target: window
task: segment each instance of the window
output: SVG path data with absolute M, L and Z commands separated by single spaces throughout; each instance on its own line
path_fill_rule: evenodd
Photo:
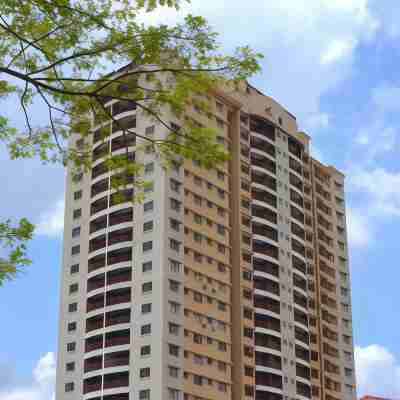
M 75 351 L 76 347 L 76 342 L 68 342 L 66 348 L 67 346 L 67 352 L 71 352 Z
M 68 312 L 76 312 L 78 308 L 78 303 L 75 302 L 68 305 Z
M 148 193 L 153 192 L 154 188 L 154 182 L 148 182 L 144 188 L 143 191 L 144 193 Z
M 152 303 L 145 303 L 147 304 L 142 304 L 141 309 L 141 313 L 144 314 L 150 313 L 152 309 Z
M 174 292 L 178 292 L 180 287 L 180 282 L 173 280 L 169 280 L 169 286 L 170 290 Z
M 172 301 L 170 301 L 169 304 L 170 308 L 170 312 L 176 314 L 178 314 L 180 311 L 180 304 Z
M 202 294 L 198 292 L 194 292 L 193 295 L 193 300 L 198 303 L 203 303 L 203 298 Z
M 151 126 L 149 126 L 145 128 L 145 132 L 146 136 L 148 136 L 154 134 L 155 128 L 155 126 L 153 125 Z
M 143 232 L 148 232 L 153 230 L 153 225 L 154 227 L 153 221 L 148 221 L 143 224 Z
M 218 223 L 218 227 L 217 229 L 219 234 L 223 236 L 225 235 L 225 227 L 223 225 L 219 225 Z
M 199 243 L 203 242 L 202 241 L 202 234 L 198 233 L 199 232 L 194 232 L 193 235 L 194 242 L 195 241 Z
M 82 210 L 80 209 L 75 209 L 73 212 L 73 219 L 75 219 L 80 218 L 82 214 Z
M 149 174 L 153 172 L 154 170 L 154 163 L 152 162 L 147 164 L 146 163 L 144 170 L 145 174 Z
M 181 182 L 180 184 L 180 182 L 175 180 L 176 179 L 170 179 L 170 186 L 171 190 L 175 192 L 180 193 Z
M 76 322 L 71 322 L 69 323 L 68 323 L 67 327 L 67 331 L 69 332 L 76 331 L 77 327 L 77 326 Z
M 141 335 L 150 335 L 151 333 L 151 324 L 148 324 L 141 326 Z
M 170 247 L 171 249 L 177 251 L 177 253 L 180 249 L 180 244 L 182 244 L 178 241 L 174 239 L 170 239 Z
M 181 263 L 175 260 L 169 259 L 170 268 L 170 272 L 177 273 L 181 272 L 180 271 L 180 269 Z
M 79 191 L 75 191 L 74 194 L 74 200 L 80 200 L 78 199 L 82 198 L 82 190 L 77 190 Z
M 194 334 L 193 337 L 193 342 L 198 344 L 202 344 L 203 340 L 203 336 L 198 334 Z
M 193 356 L 193 360 L 195 364 L 202 365 L 204 364 L 204 359 L 202 355 L 194 354 Z
M 176 389 L 168 388 L 168 400 L 180 400 L 180 391 Z
M 173 335 L 179 335 L 179 330 L 180 326 L 174 323 L 171 323 L 170 321 L 169 326 L 169 333 Z
M 180 212 L 181 208 L 181 202 L 180 202 L 177 200 L 173 198 L 170 198 L 170 203 L 171 209 L 175 211 Z
M 168 367 L 169 371 L 169 376 L 174 378 L 178 378 L 179 372 L 179 368 L 172 366 L 170 366 Z
M 72 392 L 74 389 L 74 384 L 73 382 L 69 382 L 65 384 L 65 392 Z
M 226 303 L 219 301 L 218 302 L 218 309 L 221 311 L 226 311 Z
M 75 264 L 71 266 L 70 269 L 70 274 L 74 274 L 79 272 L 79 264 Z
M 197 224 L 202 224 L 202 216 L 198 214 L 194 214 L 194 222 L 199 223 Z
M 71 249 L 71 253 L 72 255 L 76 255 L 80 253 L 80 245 L 75 245 L 77 246 L 73 246 Z
M 151 353 L 151 346 L 149 345 L 144 345 L 146 346 L 141 346 L 140 351 L 140 355 L 143 356 L 149 356 Z
M 170 228 L 175 231 L 178 232 L 180 231 L 180 226 L 181 222 L 175 219 L 171 218 L 170 219 Z
M 194 176 L 194 184 L 198 186 L 202 186 L 202 182 L 203 182 L 201 178 L 197 176 Z
M 227 352 L 225 351 L 227 351 L 227 347 L 226 343 L 222 342 L 219 342 L 218 345 L 218 349 L 221 351 Z
M 80 236 L 81 229 L 80 227 L 76 227 L 72 229 L 72 237 L 76 237 Z
M 146 282 L 142 284 L 142 293 L 148 293 L 152 291 L 152 282 Z
M 144 273 L 153 271 L 152 270 L 152 261 L 150 261 L 142 263 L 142 272 Z
M 167 345 L 169 346 L 169 354 L 176 357 L 179 357 L 179 346 L 172 344 Z
M 69 294 L 76 293 L 78 291 L 79 287 L 78 283 L 73 283 L 75 284 L 71 284 L 69 287 Z
M 201 385 L 200 386 L 204 383 L 203 382 L 202 376 L 197 375 L 193 375 L 193 383 L 197 385 Z
M 83 176 L 83 172 L 79 172 L 81 173 L 74 174 L 72 178 L 73 182 L 76 183 L 80 182 L 82 180 Z
M 140 378 L 149 378 L 150 376 L 150 368 L 148 367 L 144 368 L 141 368 L 140 371 Z
M 74 371 L 75 369 L 75 362 L 69 362 L 67 363 L 66 364 L 66 371 L 69 372 Z
M 146 212 L 153 211 L 154 207 L 154 201 L 149 201 L 145 203 L 144 202 L 143 208 L 145 213 Z
M 147 241 L 142 244 L 142 248 L 143 252 L 149 251 L 152 250 L 153 246 L 153 242 L 151 241 Z
M 139 400 L 150 400 L 150 389 L 146 389 L 144 390 L 140 390 L 139 393 Z
M 194 201 L 194 205 L 195 203 L 196 205 L 201 207 L 202 205 L 202 198 L 200 196 L 196 195 L 193 196 Z

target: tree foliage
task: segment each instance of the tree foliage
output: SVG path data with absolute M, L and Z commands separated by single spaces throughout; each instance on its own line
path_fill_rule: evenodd
M 145 136 L 135 130 L 120 127 L 124 135 L 132 133 L 157 151 L 165 164 L 189 158 L 196 160 L 206 167 L 228 159 L 225 149 L 216 142 L 216 131 L 198 125 L 185 116 L 185 111 L 198 95 L 204 95 L 220 84 L 236 89 L 239 83 L 259 70 L 258 60 L 261 56 L 246 46 L 237 48 L 230 56 L 221 51 L 217 35 L 203 17 L 187 15 L 181 23 L 153 25 L 142 23 L 159 6 L 179 8 L 179 0 L 2 0 L 0 4 L 0 100 L 9 97 L 14 101 L 26 126 L 22 129 L 0 112 L 0 140 L 8 147 L 11 159 L 38 157 L 44 162 L 56 162 L 71 163 L 77 168 L 89 169 L 92 157 L 90 146 L 77 148 L 68 146 L 68 139 L 74 134 L 86 139 L 93 134 L 93 119 L 99 127 L 111 120 L 115 124 L 120 124 L 106 105 L 111 99 L 129 103 L 164 127 L 168 134 L 162 140 Z M 141 166 L 130 158 L 108 155 L 107 167 L 123 173 L 117 176 L 133 176 L 137 192 L 147 184 L 140 177 Z M 41 102 L 48 112 L 43 124 L 37 125 L 32 123 L 31 107 Z M 198 97 L 196 106 L 207 114 L 209 107 L 207 101 Z M 167 110 L 181 122 L 179 129 L 165 117 Z M 18 257 L 10 263 L 18 266 L 27 261 L 24 257 Z M 123 179 L 113 179 L 117 188 L 125 184 Z M 116 68 L 116 74 L 108 74 L 110 68 Z M 6 221 L 4 233 L 10 231 Z M 21 236 L 24 241 L 33 232 L 29 231 L 29 235 Z M 5 239 L 0 235 L 0 245 Z M 25 249 L 18 247 L 22 255 Z

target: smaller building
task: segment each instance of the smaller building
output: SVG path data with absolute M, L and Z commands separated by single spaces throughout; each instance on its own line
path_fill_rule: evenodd
M 368 395 L 363 396 L 360 400 L 395 400 L 393 399 L 386 398 L 373 396 Z

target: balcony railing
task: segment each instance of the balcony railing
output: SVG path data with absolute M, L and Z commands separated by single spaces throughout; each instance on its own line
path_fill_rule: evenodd
M 255 377 L 255 381 L 256 385 L 273 387 L 278 389 L 282 389 L 282 377 L 281 375 L 277 375 L 267 372 L 256 371 Z
M 262 333 L 256 332 L 255 335 L 255 345 L 257 346 L 266 347 L 274 350 L 281 351 L 281 339 L 278 337 Z
M 105 178 L 92 185 L 91 190 L 91 197 L 93 197 L 100 193 L 101 193 L 108 190 L 109 188 L 109 182 L 108 178 Z
M 257 352 L 256 350 L 255 357 L 255 361 L 256 365 L 257 365 L 269 368 L 280 370 L 282 369 L 282 362 L 281 357 L 275 355 L 262 352 Z
M 253 258 L 253 267 L 254 271 L 258 271 L 267 273 L 277 277 L 279 277 L 279 267 L 278 265 L 271 262 L 254 257 Z
M 254 297 L 254 307 L 259 308 L 267 310 L 273 312 L 277 314 L 280 314 L 280 302 L 276 300 L 267 297 L 256 295 Z
M 123 282 L 127 282 L 132 280 L 132 270 L 129 266 L 129 268 L 121 268 L 107 273 L 107 284 L 110 285 Z
M 101 390 L 101 376 L 95 376 L 97 377 L 89 378 L 84 380 L 83 390 L 83 394 L 86 394 L 92 392 Z
M 134 208 L 130 207 L 125 209 L 116 211 L 116 212 L 110 214 L 109 217 L 109 225 L 111 226 L 126 222 L 131 222 L 133 219 L 133 209 Z
M 129 365 L 129 351 L 119 351 L 121 352 L 107 353 L 105 354 L 104 359 L 104 367 L 106 368 L 120 366 Z
M 250 119 L 250 130 L 254 132 L 258 133 L 266 137 L 272 141 L 275 141 L 275 127 L 269 122 L 264 119 L 255 116 L 251 116 Z
M 103 315 L 97 315 L 99 316 L 95 316 L 86 320 L 86 333 L 87 333 L 94 330 L 99 329 L 103 327 Z
M 107 263 L 108 265 L 112 265 L 117 263 L 131 261 L 132 259 L 132 247 L 127 247 L 129 248 L 125 248 L 112 251 L 107 253 Z
M 97 357 L 92 357 L 84 360 L 84 371 L 85 373 L 97 370 L 102 369 L 102 356 L 95 356 Z
M 270 222 L 276 224 L 277 222 L 277 213 L 267 208 L 260 206 L 256 205 L 252 205 L 252 216 L 257 217 L 268 220 Z
M 107 216 L 105 215 L 100 217 L 99 217 L 94 220 L 90 222 L 90 233 L 94 233 L 94 232 L 98 231 L 107 227 Z
M 131 310 L 129 309 L 126 309 L 122 310 L 113 311 L 106 313 L 106 326 L 110 326 L 114 325 L 119 324 L 129 323 L 131 319 Z
M 276 163 L 273 161 L 263 156 L 258 154 L 252 153 L 251 156 L 251 165 L 257 166 L 265 169 L 273 173 L 274 174 L 276 174 Z
M 108 245 L 110 246 L 114 244 L 120 243 L 128 241 L 132 241 L 133 237 L 133 232 L 132 228 L 124 228 L 126 229 L 122 229 L 115 231 L 110 232 L 108 236 Z
M 106 305 L 109 306 L 124 303 L 130 302 L 131 300 L 131 292 L 130 288 L 122 288 L 124 289 L 119 289 L 107 292 L 106 299 Z
M 88 279 L 87 284 L 87 292 L 98 289 L 105 286 L 105 276 L 104 274 L 100 274 Z
M 88 261 L 88 271 L 89 273 L 97 269 L 101 268 L 105 266 L 105 254 L 101 254 L 91 258 Z
M 276 332 L 280 332 L 281 331 L 281 327 L 280 320 L 267 315 L 259 314 L 256 313 L 254 318 L 255 324 L 254 322 L 255 327 L 258 327 L 276 331 Z
M 109 389 L 129 386 L 129 372 L 120 372 L 122 373 L 117 373 L 105 375 L 104 377 L 104 381 L 103 388 L 105 389 Z
M 128 329 L 129 330 L 117 331 L 111 332 L 106 334 L 105 345 L 105 347 L 119 346 L 122 345 L 130 344 L 130 330 Z
M 251 148 L 257 149 L 262 151 L 270 155 L 275 158 L 276 156 L 275 146 L 266 141 L 256 137 L 252 136 L 250 140 Z
M 99 349 L 103 347 L 103 337 L 102 335 L 98 335 L 98 336 L 91 337 L 85 340 L 85 352 L 91 352 L 91 351 Z
M 280 294 L 280 288 L 279 283 L 270 280 L 266 278 L 256 277 L 254 277 L 254 288 L 257 289 L 261 290 L 266 291 L 279 296 Z

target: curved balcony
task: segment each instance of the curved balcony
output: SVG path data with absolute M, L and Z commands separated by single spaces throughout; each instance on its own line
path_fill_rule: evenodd
M 282 369 L 282 362 L 281 357 L 274 354 L 267 353 L 263 352 L 257 352 L 256 350 L 255 355 L 255 362 L 256 366 L 267 367 L 265 368 L 275 369 L 281 371 Z
M 297 326 L 295 326 L 295 339 L 303 343 L 308 346 L 309 346 L 310 340 L 308 331 L 305 330 Z
M 252 167 L 256 167 L 261 168 L 264 172 L 271 173 L 276 176 L 276 164 L 274 161 L 262 154 L 257 153 L 257 149 L 252 149 L 250 162 Z
M 293 136 L 288 136 L 288 148 L 289 152 L 292 156 L 296 157 L 299 162 L 301 162 L 302 158 L 303 149 L 303 145 L 292 137 Z
M 256 253 L 270 257 L 277 260 L 279 259 L 279 248 L 269 243 L 264 242 L 259 240 L 253 239 L 252 241 L 252 245 L 253 253 Z
M 258 400 L 262 400 L 266 399 L 271 400 L 283 400 L 283 397 L 282 392 L 280 389 L 277 394 L 277 392 L 273 392 L 264 387 L 258 386 L 256 391 L 256 395 L 255 399 Z
M 282 390 L 282 377 L 283 376 L 270 373 L 260 371 L 256 371 L 255 376 L 255 382 L 257 386 L 270 387 Z
M 308 364 L 310 363 L 310 351 L 307 349 L 303 347 L 296 344 L 295 347 L 295 353 L 296 357 L 299 361 L 303 361 Z
M 255 149 L 267 154 L 275 159 L 276 155 L 276 151 L 275 146 L 268 141 L 261 137 L 257 135 L 252 134 L 251 133 L 250 144 L 251 149 Z
M 276 225 L 277 223 L 277 213 L 274 211 L 260 205 L 254 204 L 253 204 L 251 209 L 252 213 L 253 221 L 255 217 L 263 220 L 271 223 L 272 224 Z
M 128 329 L 124 329 L 126 330 L 122 330 L 114 331 L 106 333 L 105 338 L 105 347 L 110 347 L 126 345 L 130 344 L 130 330 Z
M 136 145 L 136 134 L 132 133 L 127 133 L 119 136 L 114 137 L 111 142 L 111 152 L 114 152 L 119 150 L 123 148 L 131 147 Z
M 105 178 L 103 179 L 98 181 L 91 186 L 91 196 L 92 198 L 96 196 L 101 193 L 109 190 L 109 178 Z
M 266 278 L 262 278 L 255 276 L 254 277 L 253 281 L 254 283 L 254 288 L 262 291 L 270 293 L 277 296 L 280 296 L 280 284 L 275 281 L 270 280 Z
M 132 111 L 136 110 L 137 106 L 136 102 L 132 100 L 122 100 L 114 103 L 113 102 L 112 109 L 112 115 L 115 116 L 125 112 Z
M 98 269 L 105 267 L 106 263 L 106 258 L 105 254 L 101 254 L 90 258 L 88 261 L 88 273 L 90 273 Z
M 294 321 L 298 323 L 304 325 L 302 326 L 308 329 L 308 319 L 307 314 L 295 308 L 294 309 Z
M 90 337 L 85 339 L 85 353 L 104 348 L 103 347 L 104 340 L 103 338 L 103 334 L 98 335 L 92 336 Z
M 291 217 L 303 225 L 304 225 L 304 213 L 302 212 L 296 207 L 292 205 L 290 206 L 291 212 Z
M 266 225 L 253 221 L 252 226 L 252 231 L 253 235 L 256 235 L 264 237 L 269 239 L 273 241 L 274 242 L 278 242 L 278 233 L 277 229 L 273 228 L 268 225 Z
M 255 313 L 254 324 L 255 328 L 260 328 L 272 331 L 278 333 L 282 332 L 281 331 L 281 326 L 280 319 L 268 315 L 257 313 Z
M 90 215 L 92 216 L 108 208 L 108 196 L 105 196 L 91 203 L 90 210 Z
M 257 346 L 270 349 L 279 352 L 281 352 L 281 338 L 276 336 L 271 335 L 259 332 L 255 332 L 255 346 Z
M 276 178 L 273 177 L 263 172 L 256 170 L 253 169 L 251 173 L 251 179 L 252 183 L 255 183 L 266 187 L 275 192 L 277 191 L 277 183 Z
M 279 264 L 276 264 L 269 261 L 258 258 L 255 256 L 253 256 L 253 269 L 255 273 L 260 272 L 268 274 L 273 276 L 277 278 L 279 278 Z
M 109 141 L 105 141 L 107 142 L 102 143 L 94 148 L 92 152 L 92 160 L 93 162 L 105 156 L 109 153 L 110 146 L 110 142 Z
M 280 303 L 278 300 L 272 299 L 273 298 L 258 295 L 254 295 L 254 307 L 260 310 L 260 311 L 263 310 L 271 312 L 278 315 L 280 314 Z
M 269 140 L 273 142 L 275 141 L 275 128 L 273 124 L 267 120 L 263 118 L 253 115 L 250 118 L 250 131 L 255 132 L 261 135 Z

